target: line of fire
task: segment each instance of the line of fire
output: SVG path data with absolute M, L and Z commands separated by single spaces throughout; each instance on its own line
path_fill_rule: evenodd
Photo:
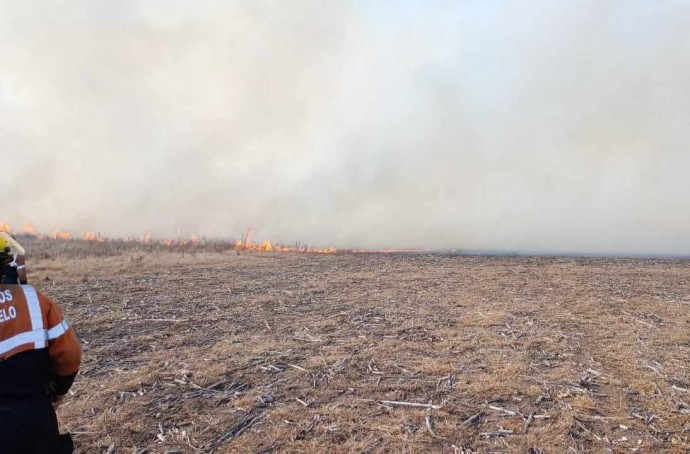
M 158 245 L 172 249 L 202 247 L 211 242 L 215 244 L 224 243 L 230 248 L 239 251 L 272 252 L 293 252 L 323 254 L 332 254 L 342 252 L 352 252 L 337 249 L 332 247 L 320 248 L 298 243 L 293 245 L 275 244 L 269 241 L 255 242 L 252 238 L 254 229 L 248 229 L 241 239 L 229 240 L 208 239 L 205 237 L 194 235 L 183 237 L 154 238 L 150 233 L 134 238 L 129 237 L 125 238 L 108 237 L 94 232 L 86 232 L 82 237 L 63 230 L 53 230 L 50 234 L 40 233 L 31 223 L 25 223 L 18 229 L 13 227 L 7 222 L 0 222 L 0 231 L 16 236 L 24 236 L 31 237 L 41 240 L 69 241 L 80 240 L 88 242 L 104 243 L 111 242 L 136 242 L 143 246 L 152 245 Z

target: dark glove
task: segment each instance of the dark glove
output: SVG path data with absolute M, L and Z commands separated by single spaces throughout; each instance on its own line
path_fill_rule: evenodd
M 60 449 L 59 454 L 72 454 L 74 451 L 74 444 L 72 439 L 71 434 L 67 433 L 65 434 L 60 434 L 59 439 L 60 445 Z
M 0 265 L 4 266 L 9 264 L 14 260 L 14 256 L 9 253 L 10 252 L 4 251 L 0 251 Z

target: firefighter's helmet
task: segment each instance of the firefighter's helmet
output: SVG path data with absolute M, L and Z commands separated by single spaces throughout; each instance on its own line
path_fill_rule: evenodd
M 0 253 L 9 253 L 13 255 L 24 255 L 25 251 L 23 247 L 11 236 L 5 232 L 0 232 Z

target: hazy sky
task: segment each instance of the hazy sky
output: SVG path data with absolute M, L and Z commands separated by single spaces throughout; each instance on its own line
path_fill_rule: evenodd
M 180 234 L 239 237 L 247 227 L 255 227 L 257 239 L 340 247 L 478 248 L 586 252 L 690 253 L 690 88 L 690 4 L 686 1 L 283 1 L 220 1 L 0 0 L 0 137 L 3 199 L 0 218 L 14 224 L 32 222 L 41 230 L 99 231 L 105 235 Z

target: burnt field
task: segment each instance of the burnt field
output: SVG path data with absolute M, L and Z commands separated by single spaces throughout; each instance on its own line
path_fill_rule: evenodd
M 83 365 L 69 398 L 58 412 L 62 428 L 73 432 L 78 452 L 302 452 L 445 452 L 449 453 L 688 452 L 690 441 L 690 261 L 455 256 L 427 254 L 347 254 L 243 253 L 210 251 L 191 253 L 123 249 L 90 257 L 87 246 L 36 242 L 28 247 L 29 281 L 56 299 L 83 342 Z

